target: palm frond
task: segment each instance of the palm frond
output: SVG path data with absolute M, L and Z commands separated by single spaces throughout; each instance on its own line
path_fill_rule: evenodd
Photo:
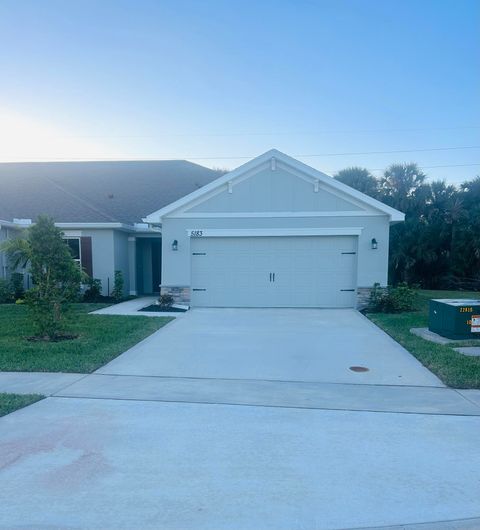
M 16 269 L 19 267 L 25 268 L 29 262 L 31 257 L 31 249 L 29 241 L 24 238 L 20 237 L 5 241 L 0 246 L 0 251 L 5 252 L 12 268 Z

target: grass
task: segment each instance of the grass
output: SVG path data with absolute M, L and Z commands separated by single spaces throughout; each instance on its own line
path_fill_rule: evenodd
M 446 385 L 457 388 L 480 388 L 480 357 L 469 357 L 455 351 L 453 347 L 480 345 L 480 340 L 469 340 L 449 345 L 439 345 L 416 336 L 409 332 L 411 328 L 420 327 L 428 327 L 428 303 L 431 298 L 480 298 L 480 293 L 476 292 L 444 291 L 435 291 L 423 290 L 419 292 L 418 311 L 398 314 L 367 313 L 368 318 L 380 327 L 402 345 L 424 365 L 441 379 Z
M 104 307 L 106 304 L 73 304 L 71 314 L 71 323 L 68 327 L 68 331 L 79 336 L 73 340 L 57 342 L 31 342 L 26 338 L 35 334 L 27 315 L 27 308 L 21 305 L 3 304 L 0 308 L 0 371 L 13 371 L 66 372 L 89 373 L 99 368 L 172 320 L 170 317 L 119 316 L 115 315 L 89 315 L 88 312 Z
M 0 417 L 8 414 L 18 409 L 22 408 L 40 400 L 45 396 L 34 394 L 28 394 L 24 395 L 4 393 L 0 393 Z

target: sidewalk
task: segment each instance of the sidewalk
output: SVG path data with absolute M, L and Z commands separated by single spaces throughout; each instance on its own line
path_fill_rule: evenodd
M 71 373 L 29 372 L 0 372 L 0 393 L 35 394 L 40 394 L 46 396 L 50 396 L 62 390 L 86 376 L 87 374 Z

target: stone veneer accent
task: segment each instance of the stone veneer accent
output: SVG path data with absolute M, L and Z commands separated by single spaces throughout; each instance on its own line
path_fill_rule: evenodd
M 174 304 L 181 304 L 190 305 L 190 286 L 176 286 L 160 285 L 160 291 L 161 295 L 167 294 L 171 295 L 174 299 Z
M 370 297 L 371 292 L 373 288 L 371 287 L 357 287 L 357 309 L 360 310 L 365 309 L 368 305 Z
M 373 287 L 357 287 L 357 309 L 360 310 L 365 309 L 368 305 L 370 297 L 371 292 L 373 289 Z M 385 286 L 381 286 L 377 289 L 384 290 L 388 288 Z
M 179 304 L 184 304 L 189 305 L 191 300 L 191 291 L 190 286 L 176 286 L 160 285 L 161 294 L 170 294 L 174 299 L 174 303 Z M 357 287 L 357 309 L 361 310 L 367 307 L 373 287 Z

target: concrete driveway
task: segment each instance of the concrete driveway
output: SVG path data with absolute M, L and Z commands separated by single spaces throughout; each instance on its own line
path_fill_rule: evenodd
M 106 374 L 254 380 L 301 381 L 315 382 L 398 385 L 443 386 L 440 380 L 425 368 L 404 349 L 357 311 L 351 310 L 253 309 L 195 309 L 100 369 L 98 373 Z M 368 368 L 368 372 L 354 372 L 349 369 L 354 365 Z
M 480 529 L 480 446 L 480 406 L 467 395 L 445 387 L 396 343 L 354 311 L 266 310 L 195 310 L 162 329 L 97 372 L 72 383 L 54 396 L 0 419 L 0 529 L 97 530 L 331 530 L 388 527 L 429 530 Z M 349 370 L 352 365 L 365 365 L 370 371 L 358 374 Z

